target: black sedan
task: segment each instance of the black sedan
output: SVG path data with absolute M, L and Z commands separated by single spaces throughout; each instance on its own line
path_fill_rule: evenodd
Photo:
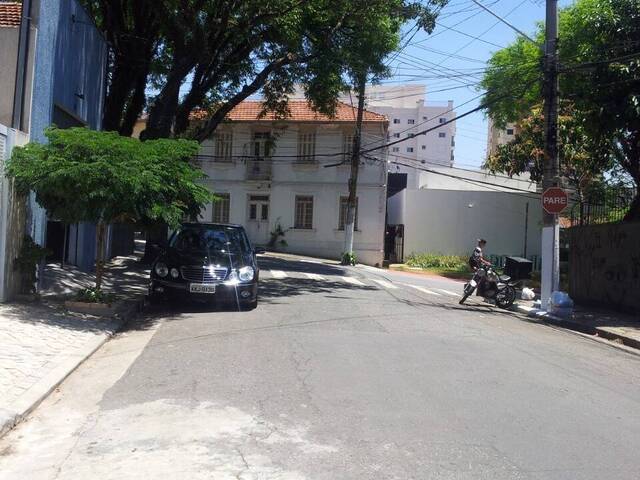
M 185 223 L 173 233 L 166 247 L 161 250 L 151 269 L 149 294 L 152 301 L 171 296 L 178 296 L 195 300 L 215 301 L 217 303 L 230 303 L 245 309 L 251 309 L 257 307 L 259 270 L 256 255 L 265 251 L 259 248 L 253 248 L 243 227 L 239 225 L 200 223 Z

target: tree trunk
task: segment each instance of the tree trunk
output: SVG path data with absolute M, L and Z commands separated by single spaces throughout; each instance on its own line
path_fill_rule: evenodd
M 623 149 L 627 156 L 626 161 L 622 163 L 623 168 L 624 168 L 634 181 L 635 187 L 635 196 L 631 203 L 629 211 L 625 215 L 623 221 L 627 222 L 636 221 L 640 221 L 640 130 L 636 130 L 634 135 L 626 142 L 623 142 Z
M 142 112 L 146 103 L 146 87 L 149 73 L 148 70 L 139 76 L 129 102 L 123 116 L 119 131 L 120 135 L 127 136 L 131 136 L 136 123 Z
M 103 220 L 100 220 L 97 225 L 96 230 L 97 243 L 96 260 L 96 276 L 95 287 L 96 291 L 101 291 L 104 269 L 104 260 L 106 237 L 106 225 Z
M 636 186 L 636 194 L 630 206 L 629 211 L 625 215 L 623 221 L 627 222 L 631 222 L 640 221 L 640 191 Z
M 191 69 L 193 65 L 189 59 L 183 57 L 176 60 L 168 75 L 164 86 L 153 102 L 153 104 L 149 110 L 149 116 L 146 128 L 141 134 L 141 140 L 145 140 L 171 137 L 179 101 L 181 85 Z M 181 55 L 176 52 L 176 56 Z
M 358 92 L 358 107 L 356 125 L 351 163 L 351 170 L 349 182 L 349 195 L 347 205 L 347 212 L 345 228 L 345 236 L 344 253 L 351 255 L 353 252 L 353 240 L 355 225 L 355 214 L 357 206 L 357 186 L 360 158 L 360 153 L 365 97 L 366 74 L 361 74 L 358 79 L 358 83 L 357 88 Z

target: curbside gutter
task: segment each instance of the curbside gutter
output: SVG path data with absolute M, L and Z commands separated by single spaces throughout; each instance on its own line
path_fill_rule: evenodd
M 624 351 L 640 355 L 640 340 L 624 334 L 624 331 L 615 327 L 596 326 L 574 320 L 570 318 L 561 318 L 536 308 L 523 305 L 516 305 L 516 310 L 521 313 L 525 313 L 528 317 L 538 319 L 546 323 L 584 334 L 602 338 L 615 342 L 611 345 L 618 347 L 624 346 L 632 349 L 636 349 L 639 351 L 634 351 L 627 348 L 623 348 Z
M 143 311 L 145 303 L 144 296 L 140 299 L 132 302 L 118 315 L 106 321 L 105 331 L 99 334 L 95 338 L 88 342 L 82 353 L 70 356 L 43 377 L 20 396 L 9 409 L 0 409 L 0 438 L 5 435 L 21 422 L 32 412 L 70 375 L 85 361 L 89 358 L 130 321 Z

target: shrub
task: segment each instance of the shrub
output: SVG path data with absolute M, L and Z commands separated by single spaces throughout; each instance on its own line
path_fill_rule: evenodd
M 407 265 L 412 267 L 428 269 L 468 270 L 468 258 L 457 255 L 444 255 L 432 253 L 412 253 L 408 258 L 406 262 Z

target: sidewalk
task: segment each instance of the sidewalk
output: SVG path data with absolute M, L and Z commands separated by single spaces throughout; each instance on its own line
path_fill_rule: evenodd
M 119 257 L 109 264 L 104 287 L 133 303 L 127 315 L 115 318 L 102 318 L 67 312 L 64 307 L 64 301 L 80 288 L 90 286 L 93 280 L 93 275 L 81 272 L 71 266 L 61 269 L 59 264 L 49 265 L 46 270 L 40 302 L 4 304 L 0 306 L 0 436 L 6 433 L 27 415 L 72 372 L 116 332 L 135 312 L 135 305 L 145 296 L 148 272 L 138 265 L 136 256 Z
M 573 315 L 569 318 L 561 318 L 547 314 L 534 307 L 532 301 L 517 300 L 517 310 L 531 317 L 538 318 L 548 323 L 587 334 L 604 338 L 640 350 L 640 316 L 614 312 L 608 310 L 578 306 L 574 308 Z

